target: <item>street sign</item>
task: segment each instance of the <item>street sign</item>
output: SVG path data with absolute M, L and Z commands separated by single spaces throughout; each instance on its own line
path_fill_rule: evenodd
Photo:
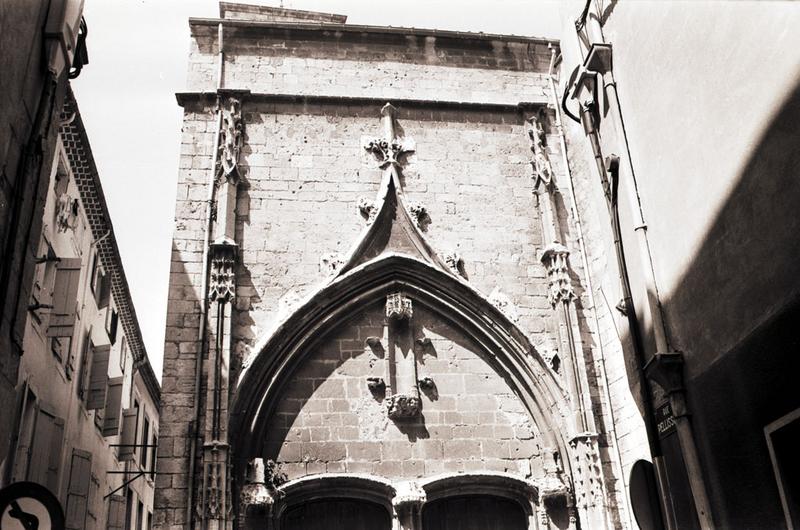
M 659 438 L 662 439 L 675 432 L 676 428 L 675 420 L 671 406 L 669 402 L 665 402 L 657 407 L 655 411 L 655 419 Z
M 28 482 L 18 482 L 12 484 L 0 491 L 0 530 L 64 530 L 64 514 L 58 499 L 45 487 L 36 483 Z

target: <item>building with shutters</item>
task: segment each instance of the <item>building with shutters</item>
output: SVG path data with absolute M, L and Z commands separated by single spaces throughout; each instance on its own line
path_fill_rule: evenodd
M 31 480 L 45 486 L 58 497 L 66 514 L 67 529 L 149 529 L 153 511 L 154 472 L 159 424 L 160 390 L 145 350 L 95 163 L 74 95 L 68 86 L 60 120 L 51 172 L 48 176 L 31 293 L 26 309 L 23 348 L 14 400 L 8 402 L 8 413 L 14 424 L 2 475 L 2 485 Z
M 77 77 L 87 60 L 85 24 L 82 20 L 83 0 L 33 0 L 3 3 L 0 19 L 0 44 L 3 74 L 0 78 L 0 402 L 4 405 L 14 401 L 23 345 L 28 303 L 31 293 L 44 199 L 54 157 L 59 116 L 69 78 Z M 0 469 L 9 456 L 6 452 L 13 429 L 14 415 L 2 414 L 0 418 Z

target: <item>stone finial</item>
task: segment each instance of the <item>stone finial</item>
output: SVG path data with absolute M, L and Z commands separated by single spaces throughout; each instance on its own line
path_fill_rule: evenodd
M 546 187 L 550 185 L 552 180 L 552 169 L 546 149 L 546 136 L 541 121 L 541 117 L 534 116 L 526 119 L 527 129 L 531 144 L 530 148 L 533 153 L 533 159 L 531 163 L 534 172 L 535 186 L 537 189 L 541 183 Z
M 412 300 L 401 293 L 394 293 L 387 296 L 385 309 L 387 319 L 395 321 L 410 320 L 413 314 Z
M 373 223 L 377 217 L 378 211 L 377 205 L 374 203 L 376 202 L 365 197 L 360 197 L 357 204 L 357 207 L 362 216 L 366 219 L 368 225 Z
M 546 269 L 549 283 L 548 299 L 551 305 L 554 309 L 561 300 L 565 302 L 572 300 L 575 296 L 569 273 L 568 259 L 569 251 L 565 246 L 555 243 L 545 248 L 542 254 L 541 260 Z
M 213 242 L 210 246 L 210 253 L 211 267 L 208 298 L 213 301 L 219 301 L 224 303 L 231 302 L 235 295 L 235 263 L 237 251 L 237 245 L 233 242 L 226 239 Z
M 396 109 L 389 102 L 381 109 L 382 121 L 384 133 L 384 137 L 368 140 L 364 145 L 364 149 L 374 154 L 378 159 L 379 167 L 384 168 L 391 164 L 398 164 L 398 158 L 404 153 L 414 151 L 415 147 L 413 140 L 405 138 L 398 138 L 396 133 L 395 122 Z
M 228 98 L 229 107 L 222 110 L 222 126 L 219 132 L 219 150 L 220 178 L 238 178 L 237 169 L 240 152 L 243 144 L 243 123 L 241 109 L 241 102 L 235 98 Z

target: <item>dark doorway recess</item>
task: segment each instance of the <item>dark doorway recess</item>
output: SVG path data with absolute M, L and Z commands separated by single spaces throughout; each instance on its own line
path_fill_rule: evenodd
M 391 530 L 391 515 L 383 506 L 365 501 L 346 499 L 331 499 L 315 501 L 298 505 L 289 509 L 284 516 L 280 530 Z
M 524 530 L 528 528 L 526 516 L 522 508 L 518 503 L 504 498 L 480 495 L 475 496 L 450 497 L 434 501 L 424 506 L 423 513 L 423 530 Z

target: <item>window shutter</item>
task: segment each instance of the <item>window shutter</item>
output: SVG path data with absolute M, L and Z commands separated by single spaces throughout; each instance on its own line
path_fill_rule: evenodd
M 48 459 L 47 458 L 50 449 L 52 432 L 52 421 L 53 417 L 36 406 L 36 413 L 32 439 L 30 445 L 30 461 L 27 473 L 27 480 L 43 485 L 46 485 Z
M 53 295 L 53 308 L 52 313 L 59 315 L 74 315 L 77 302 L 77 294 L 81 265 L 81 258 L 67 258 L 62 260 L 57 264 L 56 278 Z
M 56 270 L 52 301 L 53 307 L 50 315 L 47 335 L 55 342 L 52 346 L 53 351 L 65 365 L 67 377 L 71 378 L 73 369 L 72 340 L 76 318 L 77 292 L 80 277 L 81 263 L 81 258 L 65 258 L 58 262 Z
M 48 455 L 47 488 L 58 497 L 60 471 L 63 442 L 64 420 L 57 417 L 53 421 L 53 434 L 51 438 L 51 447 Z
M 66 507 L 66 521 L 65 528 L 68 530 L 84 530 L 86 521 L 91 475 L 91 453 L 77 449 L 73 449 L 69 484 Z
M 104 437 L 113 436 L 119 434 L 119 427 L 121 407 L 121 399 L 122 393 L 123 377 L 109 379 L 108 384 L 108 391 L 106 399 L 106 404 L 104 418 L 103 428 L 102 432 Z
M 94 474 L 92 473 L 89 488 L 87 506 L 87 512 L 89 520 L 87 521 L 86 530 L 92 530 L 97 528 L 97 493 L 99 489 L 99 478 Z
M 123 530 L 125 521 L 125 497 L 121 495 L 112 495 L 109 499 L 109 506 L 107 528 L 109 530 Z
M 137 410 L 133 408 L 123 410 L 122 433 L 119 450 L 119 461 L 128 461 L 133 460 L 136 440 L 137 416 L 138 418 Z
M 92 363 L 89 381 L 89 390 L 86 410 L 94 410 L 104 408 L 106 400 L 106 395 L 108 384 L 108 367 L 109 361 L 110 345 L 94 347 L 92 358 Z

